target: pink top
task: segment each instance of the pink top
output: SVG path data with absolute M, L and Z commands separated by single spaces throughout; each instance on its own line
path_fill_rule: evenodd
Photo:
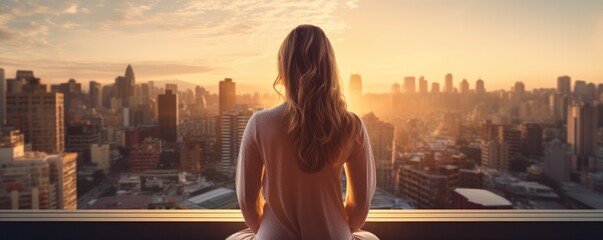
M 352 146 L 346 161 L 341 161 L 339 165 L 326 164 L 320 171 L 313 173 L 304 172 L 298 167 L 296 149 L 291 145 L 286 133 L 287 125 L 283 117 L 285 103 L 274 108 L 257 112 L 251 117 L 243 134 L 236 175 L 236 188 L 239 204 L 246 223 L 259 239 L 352 239 L 351 233 L 360 229 L 364 224 L 375 189 L 375 165 L 368 135 L 363 122 L 360 141 L 351 141 Z M 340 177 L 344 167 L 346 172 L 347 188 L 345 202 L 342 201 L 342 189 Z

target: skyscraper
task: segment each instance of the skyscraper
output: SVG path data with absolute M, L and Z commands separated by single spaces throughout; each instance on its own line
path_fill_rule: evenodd
M 571 96 L 567 95 L 563 95 L 559 93 L 552 93 L 549 97 L 549 107 L 552 119 L 554 123 L 558 123 L 560 122 L 564 123 L 567 122 L 568 112 L 568 110 L 571 104 Z
M 175 143 L 177 142 L 178 106 L 178 102 L 177 95 L 170 90 L 166 90 L 165 94 L 160 94 L 158 97 L 158 114 L 159 134 L 159 138 L 167 142 Z
M 525 96 L 525 85 L 523 82 L 519 81 L 517 82 L 515 82 L 513 89 L 512 97 L 512 101 L 515 103 L 518 103 L 523 101 Z
M 597 108 L 594 104 L 588 103 L 574 103 L 568 111 L 567 126 L 567 141 L 571 146 L 571 151 L 577 162 L 574 164 L 577 169 L 573 170 L 583 171 L 587 167 L 595 167 L 593 166 L 589 166 L 589 161 L 596 156 L 597 130 Z
M 503 171 L 507 171 L 509 167 L 508 144 L 505 143 L 498 140 L 491 140 L 489 141 L 484 141 L 481 146 L 481 158 L 482 166 Z
M 64 102 L 64 109 L 65 121 L 68 125 L 73 119 L 77 113 L 81 110 L 84 105 L 84 101 L 88 101 L 84 97 L 82 90 L 81 82 L 80 84 L 74 79 L 69 79 L 66 83 L 62 83 L 57 86 L 53 84 L 53 91 L 57 91 L 63 94 Z
M 76 162 L 77 153 L 65 153 L 50 155 L 43 152 L 29 152 L 24 150 L 24 137 L 18 130 L 3 128 L 0 133 L 0 169 L 0 185 L 4 186 L 0 194 L 0 208 L 5 209 L 77 209 Z
M 246 110 L 241 111 L 232 111 L 226 112 L 220 115 L 220 148 L 221 150 L 220 155 L 220 165 L 218 170 L 228 176 L 233 176 L 235 172 L 236 162 L 239 152 L 242 138 L 245 128 L 253 112 Z
M 426 94 L 428 91 L 428 84 L 427 79 L 426 81 L 422 75 L 419 79 L 419 93 L 422 94 Z
M 171 90 L 173 94 L 178 94 L 178 86 L 177 84 L 167 83 L 166 82 L 165 87 L 166 92 L 167 90 Z
M 118 76 L 115 80 L 115 85 L 116 89 L 115 93 L 115 97 L 121 100 L 121 103 L 124 108 L 130 107 L 134 94 L 135 76 L 131 65 L 128 65 L 125 72 L 125 76 Z
M 202 112 L 206 110 L 207 108 L 207 96 L 209 96 L 209 92 L 204 88 L 200 86 L 196 86 L 195 89 L 195 102 L 197 110 Z
M 440 87 L 439 83 L 435 82 L 432 83 L 431 93 L 440 93 Z
M 574 88 L 573 95 L 576 99 L 586 99 L 586 97 L 588 94 L 587 85 L 586 81 L 582 80 L 576 80 L 574 84 Z
M 89 102 L 90 108 L 98 109 L 102 107 L 101 84 L 95 81 L 90 81 L 89 84 Z
M 524 123 L 520 125 L 520 129 L 522 142 L 523 152 L 525 156 L 530 156 L 535 157 L 540 156 L 543 152 L 543 132 L 542 128 L 539 124 L 535 123 Z
M 14 126 L 21 130 L 25 137 L 25 142 L 30 143 L 34 151 L 41 151 L 49 153 L 62 153 L 64 150 L 65 137 L 64 139 L 64 106 L 62 93 L 50 92 L 46 92 L 46 86 L 40 83 L 39 78 L 33 77 L 33 71 L 28 76 L 28 83 L 22 87 L 21 93 L 7 94 L 7 124 Z
M 362 84 L 361 75 L 357 74 L 352 74 L 350 78 L 350 97 L 355 100 L 362 96 Z
M 66 151 L 78 153 L 79 160 L 88 163 L 91 161 L 91 157 L 90 146 L 93 144 L 101 144 L 101 131 L 100 127 L 95 125 L 90 122 L 83 121 L 77 123 L 71 124 L 65 128 L 66 130 L 65 145 Z
M 485 87 L 484 81 L 482 79 L 478 79 L 476 82 L 475 87 L 477 95 L 478 94 L 484 94 L 486 92 Z
M 557 93 L 558 93 L 562 95 L 570 95 L 571 93 L 571 78 L 568 76 L 559 76 L 557 80 Z
M 236 83 L 232 81 L 232 78 L 225 78 L 224 80 L 219 82 L 219 114 L 222 114 L 226 112 L 232 111 L 234 106 L 236 102 Z
M 548 177 L 560 183 L 569 180 L 571 148 L 569 145 L 564 143 L 557 139 L 555 139 L 548 143 L 545 151 L 544 164 L 544 169 Z
M 377 176 L 377 186 L 391 193 L 394 189 L 394 182 L 393 173 L 394 175 L 393 162 L 392 147 L 394 144 L 394 125 L 382 121 L 371 112 L 363 116 L 362 119 L 365 124 L 367 130 L 370 137 L 371 146 L 375 161 Z
M 404 89 L 406 94 L 413 94 L 416 92 L 415 81 L 415 77 L 409 76 L 408 76 L 404 78 Z
M 521 142 L 521 134 L 520 130 L 513 125 L 504 125 L 498 127 L 498 140 L 505 143 L 507 145 L 508 153 L 508 158 L 511 159 L 517 157 L 521 154 L 522 147 Z
M 453 93 L 454 89 L 453 84 L 453 78 L 452 74 L 449 73 L 445 75 L 445 83 L 444 92 L 449 93 Z
M 77 157 L 77 153 L 62 153 L 64 154 L 49 155 L 48 161 L 49 163 L 49 175 L 50 181 L 56 189 L 57 193 L 55 197 L 56 205 L 56 209 L 70 209 L 74 210 L 77 209 L 77 175 L 76 171 Z
M 6 116 L 6 82 L 4 69 L 0 68 L 0 126 L 2 126 L 5 124 Z
M 469 82 L 465 79 L 463 79 L 460 84 L 459 89 L 460 93 L 463 94 L 468 94 L 470 89 L 469 88 Z

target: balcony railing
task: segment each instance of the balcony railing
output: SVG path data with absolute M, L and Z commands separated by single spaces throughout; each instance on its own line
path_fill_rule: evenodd
M 0 227 L 2 231 L 3 239 L 24 239 L 35 238 L 56 239 L 74 238 L 137 239 L 223 239 L 230 234 L 245 227 L 240 210 L 78 210 L 72 211 L 50 210 L 0 210 Z M 506 239 L 580 239 L 585 238 L 600 239 L 600 231 L 603 226 L 603 210 L 371 210 L 364 228 L 374 233 L 382 239 Z

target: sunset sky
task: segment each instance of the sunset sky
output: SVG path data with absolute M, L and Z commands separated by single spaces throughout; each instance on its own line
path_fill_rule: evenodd
M 393 82 L 401 83 L 404 76 L 424 76 L 429 82 L 436 81 L 442 83 L 446 73 L 453 73 L 455 88 L 463 78 L 469 79 L 471 88 L 480 76 L 486 83 L 487 90 L 508 89 L 516 81 L 523 81 L 528 89 L 555 86 L 557 75 L 569 75 L 573 78 L 603 84 L 603 0 L 564 1 L 548 0 L 430 0 L 412 1 L 390 0 L 338 1 L 324 0 L 294 1 L 203 1 L 181 0 L 121 1 L 100 0 L 78 1 L 38 1 L 0 0 L 0 67 L 5 69 L 7 77 L 13 77 L 16 69 L 31 69 L 46 83 L 64 82 L 70 78 L 86 83 L 91 79 L 110 84 L 117 75 L 122 75 L 127 65 L 132 64 L 138 81 L 178 79 L 201 85 L 216 85 L 221 78 L 230 77 L 242 85 L 269 90 L 276 74 L 276 52 L 287 33 L 297 25 L 306 23 L 318 25 L 326 31 L 334 46 L 343 82 L 346 87 L 351 73 L 362 74 L 365 92 L 387 92 Z

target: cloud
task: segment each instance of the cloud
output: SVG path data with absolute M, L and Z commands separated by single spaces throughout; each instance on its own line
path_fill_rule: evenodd
M 140 23 L 144 23 L 147 16 L 146 12 L 150 10 L 155 6 L 156 2 L 154 2 L 143 4 L 138 4 L 130 2 L 124 2 L 124 5 L 120 5 L 113 9 L 113 17 L 104 21 L 103 24 L 111 24 L 118 23 L 125 24 Z
M 60 25 L 62 28 L 67 29 L 71 29 L 81 26 L 81 24 L 77 24 L 72 22 L 67 21 L 69 22 L 66 22 Z
M 232 64 L 236 61 L 246 61 L 274 54 L 269 53 L 282 39 L 286 33 L 299 24 L 314 24 L 320 26 L 329 34 L 347 28 L 345 22 L 337 15 L 336 10 L 344 8 L 357 8 L 357 0 L 310 0 L 301 2 L 281 0 L 252 0 L 230 1 L 206 0 L 202 1 L 192 0 L 171 1 L 167 0 L 131 0 L 115 1 L 91 0 L 72 3 L 66 3 L 62 1 L 9 1 L 0 5 L 0 52 L 10 52 L 19 59 L 25 60 L 22 66 L 31 66 L 48 71 L 55 76 L 60 72 L 83 76 L 88 72 L 92 77 L 100 74 L 105 77 L 114 78 L 116 70 L 123 71 L 121 64 L 105 64 L 93 61 L 88 63 L 63 61 L 59 59 L 102 59 L 106 54 L 87 47 L 93 45 L 101 49 L 113 49 L 117 52 L 110 59 L 150 59 L 150 55 L 145 57 L 140 55 L 156 44 L 162 44 L 161 50 L 177 62 L 141 62 L 139 69 L 146 70 L 155 75 L 186 74 L 212 71 L 221 67 L 229 69 L 234 68 L 223 64 Z M 180 60 L 200 57 L 211 63 L 209 64 Z M 103 45 L 117 42 L 123 43 L 119 46 Z M 158 54 L 154 50 L 149 49 L 150 54 Z M 46 61 L 35 61 L 30 59 L 45 59 Z M 191 51 L 183 52 L 185 46 Z
M 11 30 L 0 27 L 0 43 L 3 43 L 12 41 L 17 37 L 16 33 L 12 32 Z
M 75 4 L 72 4 L 68 7 L 65 9 L 64 9 L 63 13 L 74 14 L 78 12 L 78 5 L 74 3 Z
M 358 7 L 358 0 L 350 0 L 345 2 L 345 6 L 350 9 L 353 9 Z

